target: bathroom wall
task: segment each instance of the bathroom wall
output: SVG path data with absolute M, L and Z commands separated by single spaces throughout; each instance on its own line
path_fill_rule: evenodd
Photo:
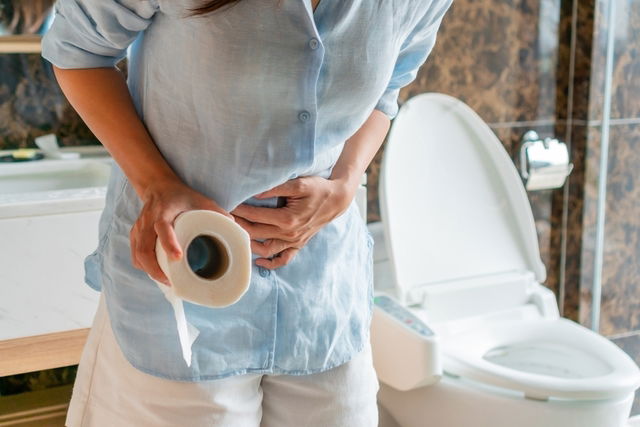
M 640 0 L 614 0 L 616 4 L 615 45 L 612 81 L 611 122 L 609 129 L 609 143 L 605 224 L 604 266 L 603 270 L 600 332 L 609 336 L 634 335 L 640 340 L 640 249 L 640 109 Z M 591 310 L 591 284 L 593 280 L 592 261 L 596 211 L 599 164 L 601 157 L 600 143 L 603 116 L 606 42 L 609 30 L 606 25 L 608 0 L 598 0 L 596 8 L 592 70 L 591 101 L 584 125 L 587 133 L 587 163 L 585 185 L 584 242 L 582 250 L 583 256 L 589 260 L 581 272 L 582 309 L 579 317 L 584 323 L 588 323 Z
M 71 107 L 58 87 L 50 65 L 37 54 L 0 54 L 0 114 L 0 150 L 23 147 L 35 147 L 33 139 L 38 136 L 49 133 L 56 133 L 62 145 L 85 145 L 98 143 Z
M 592 26 L 590 49 L 590 64 L 589 101 L 573 120 L 584 145 L 584 178 L 581 183 L 582 188 L 572 192 L 570 200 L 583 199 L 582 213 L 578 209 L 572 216 L 581 223 L 575 233 L 575 245 L 569 249 L 568 256 L 581 258 L 580 268 L 572 270 L 567 278 L 580 284 L 576 292 L 580 296 L 573 302 L 578 306 L 579 322 L 593 327 L 617 344 L 640 364 L 640 173 L 640 16 L 640 0 L 595 0 L 593 6 L 593 14 L 582 14 L 583 27 Z M 598 325 L 592 325 L 591 317 L 594 306 L 592 300 L 596 238 L 596 212 L 598 201 L 597 185 L 601 175 L 601 138 L 607 134 L 603 130 L 607 42 L 609 31 L 613 31 L 614 41 L 610 120 L 608 131 L 609 148 L 607 158 L 605 212 L 603 268 L 601 279 L 602 297 L 594 303 L 600 305 L 600 320 Z M 615 1 L 615 25 L 608 27 L 608 1 Z M 637 394 L 633 412 L 640 413 L 640 394 Z

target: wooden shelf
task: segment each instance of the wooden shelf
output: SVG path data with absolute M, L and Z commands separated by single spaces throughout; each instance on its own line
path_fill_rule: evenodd
M 48 334 L 0 341 L 0 376 L 4 376 L 74 365 L 79 363 L 81 353 L 89 332 L 88 328 Z
M 0 53 L 41 53 L 41 36 L 37 35 L 10 35 L 8 36 L 0 36 Z

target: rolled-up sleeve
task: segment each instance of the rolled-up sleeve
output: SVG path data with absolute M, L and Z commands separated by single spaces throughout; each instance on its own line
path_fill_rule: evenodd
M 89 68 L 112 67 L 126 55 L 126 50 L 139 34 L 149 26 L 158 8 L 157 0 L 58 0 L 55 5 L 55 16 L 52 24 L 42 40 L 42 57 L 58 67 L 67 69 L 76 68 Z
M 390 119 L 394 119 L 399 110 L 398 99 L 400 89 L 409 84 L 416 78 L 419 69 L 429 56 L 435 44 L 437 32 L 444 16 L 453 0 L 442 0 L 433 2 L 424 15 L 407 35 L 402 44 L 399 52 L 391 78 L 386 89 L 374 109 L 384 112 Z

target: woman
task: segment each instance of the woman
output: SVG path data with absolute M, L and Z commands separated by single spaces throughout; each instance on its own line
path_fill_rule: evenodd
M 451 0 L 253 0 L 197 2 L 193 0 L 58 0 L 53 26 L 43 41 L 43 56 L 54 64 L 59 83 L 72 104 L 116 160 L 109 186 L 97 250 L 86 259 L 86 281 L 103 295 L 80 366 L 67 421 L 68 425 L 199 426 L 374 426 L 377 421 L 376 401 L 377 382 L 372 366 L 368 336 L 372 299 L 372 240 L 353 200 L 360 178 L 382 142 L 396 112 L 399 89 L 412 81 L 434 44 L 436 31 Z M 171 308 L 149 276 L 170 285 L 155 261 L 155 237 L 176 260 L 182 256 L 171 223 L 181 211 L 206 208 L 229 216 L 250 233 L 254 261 L 250 289 L 237 304 L 220 310 L 185 303 L 186 316 L 200 331 L 189 367 L 182 360 Z M 130 46 L 128 83 L 113 67 Z

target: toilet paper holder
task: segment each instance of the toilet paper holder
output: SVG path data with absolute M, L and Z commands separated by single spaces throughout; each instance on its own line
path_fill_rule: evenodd
M 567 178 L 573 169 L 573 164 L 569 162 L 569 152 L 566 144 L 555 138 L 548 138 L 541 139 L 536 131 L 530 130 L 523 135 L 519 153 L 520 173 L 527 190 L 531 191 L 538 190 L 559 188 L 563 186 Z

